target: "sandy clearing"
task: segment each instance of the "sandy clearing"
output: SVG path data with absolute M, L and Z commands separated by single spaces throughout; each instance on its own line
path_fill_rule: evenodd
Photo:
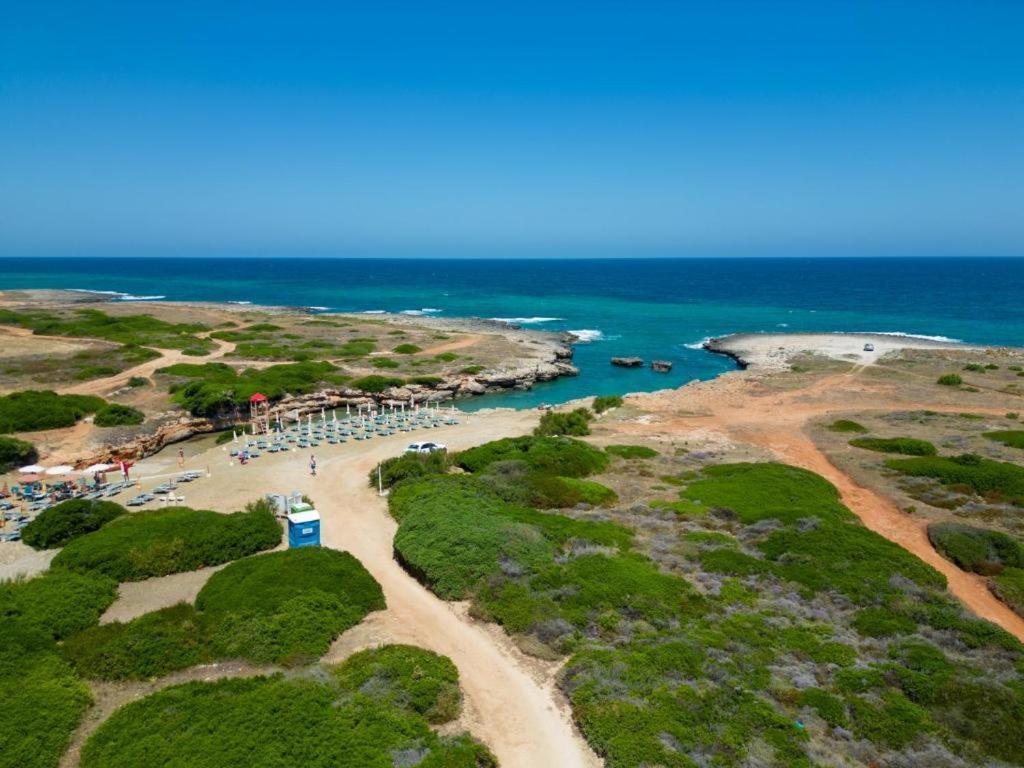
M 119 585 L 117 598 L 100 619 L 99 623 L 126 622 L 149 612 L 166 608 L 181 602 L 194 603 L 199 592 L 213 574 L 227 565 L 226 564 L 202 569 L 153 578 L 137 582 L 126 582 Z
M 9 326 L 0 326 L 0 358 L 34 355 L 65 355 L 97 347 L 96 342 L 55 337 L 34 335 L 30 330 L 24 328 Z
M 482 341 L 484 337 L 478 334 L 474 334 L 449 342 L 424 349 L 418 354 L 436 354 L 463 349 L 473 346 Z
M 424 647 L 450 657 L 459 670 L 466 708 L 460 723 L 495 752 L 504 768 L 555 768 L 590 767 L 602 765 L 572 723 L 568 702 L 554 684 L 554 666 L 546 666 L 520 653 L 500 631 L 469 618 L 463 605 L 443 602 L 407 574 L 393 558 L 392 541 L 397 525 L 386 512 L 386 502 L 368 486 L 367 475 L 380 460 L 395 455 L 421 432 L 316 450 L 321 476 L 309 477 L 307 466 L 309 452 L 293 452 L 286 456 L 269 454 L 248 466 L 229 466 L 226 453 L 215 447 L 189 462 L 211 467 L 214 477 L 194 483 L 187 492 L 190 506 L 230 511 L 265 493 L 298 491 L 311 495 L 323 518 L 322 544 L 347 551 L 356 556 L 382 585 L 388 607 L 341 637 L 327 658 L 336 662 L 355 650 L 387 642 L 402 642 Z M 430 438 L 446 442 L 454 451 L 497 438 L 527 433 L 538 420 L 535 412 L 496 411 L 486 414 L 462 415 L 462 425 L 431 430 Z M 140 476 L 146 474 L 146 461 L 136 468 Z
M 0 582 L 20 578 L 26 578 L 34 576 L 49 568 L 50 563 L 60 550 L 54 549 L 37 551 L 20 541 L 14 542 L 0 542 Z

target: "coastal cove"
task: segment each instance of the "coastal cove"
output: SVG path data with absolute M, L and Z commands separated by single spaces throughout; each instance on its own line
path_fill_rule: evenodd
M 635 259 L 586 259 L 497 261 L 445 259 L 0 259 L 0 289 L 57 288 L 107 292 L 120 300 L 161 297 L 171 301 L 209 301 L 309 307 L 314 311 L 407 313 L 427 316 L 503 318 L 535 330 L 580 332 L 587 342 L 575 345 L 574 361 L 581 375 L 538 385 L 532 389 L 463 400 L 459 406 L 467 410 L 500 406 L 532 407 L 544 402 L 557 403 L 589 395 L 675 388 L 694 379 L 708 380 L 735 367 L 729 359 L 701 349 L 704 339 L 740 332 L 882 332 L 944 337 L 975 344 L 1016 346 L 1024 340 L 1024 265 L 1009 259 Z M 649 367 L 622 369 L 609 365 L 611 356 L 635 356 L 672 361 L 671 373 L 654 373 Z

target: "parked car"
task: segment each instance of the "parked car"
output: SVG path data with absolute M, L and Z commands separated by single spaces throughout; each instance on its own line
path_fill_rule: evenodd
M 446 445 L 432 442 L 419 442 L 410 444 L 405 450 L 405 453 L 427 454 L 439 451 L 447 451 Z
M 875 346 L 871 343 L 865 343 L 863 347 L 863 351 L 868 352 L 874 352 L 875 350 Z

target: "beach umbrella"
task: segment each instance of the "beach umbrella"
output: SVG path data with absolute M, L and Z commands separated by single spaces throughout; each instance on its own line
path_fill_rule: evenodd
M 59 465 L 45 470 L 45 475 L 52 476 L 64 475 L 74 471 L 73 467 L 69 465 Z
M 97 463 L 89 466 L 82 470 L 83 473 L 90 474 L 97 472 L 105 472 L 115 468 L 116 465 L 112 464 Z
M 20 468 L 18 472 L 25 474 L 35 474 L 45 472 L 46 468 L 42 466 L 37 464 L 33 464 Z

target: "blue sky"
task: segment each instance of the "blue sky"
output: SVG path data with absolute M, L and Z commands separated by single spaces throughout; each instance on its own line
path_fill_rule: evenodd
M 0 256 L 59 255 L 537 256 L 1024 255 L 1024 4 L 1020 2 L 840 2 L 474 2 L 22 3 L 0 0 Z

